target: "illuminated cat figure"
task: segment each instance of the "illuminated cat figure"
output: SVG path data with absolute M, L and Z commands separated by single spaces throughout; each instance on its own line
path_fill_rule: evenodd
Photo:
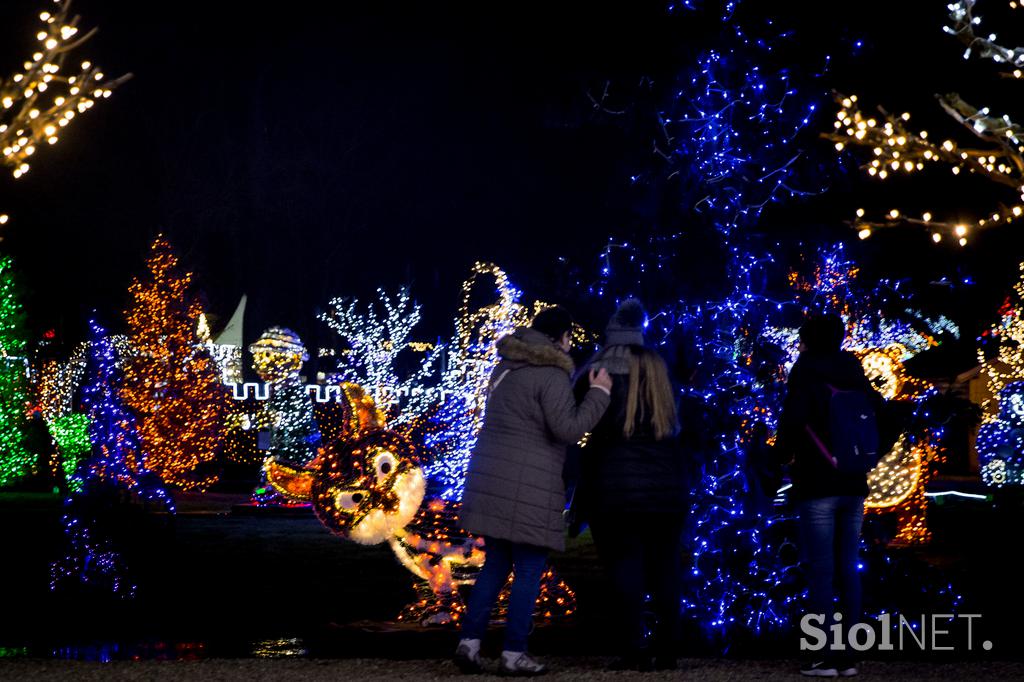
M 368 419 L 364 410 L 363 418 L 354 418 L 349 431 L 324 438 L 325 443 L 315 461 L 301 468 L 279 459 L 269 459 L 265 467 L 266 482 L 295 501 L 311 501 L 317 517 L 331 531 L 347 539 L 366 545 L 388 542 L 400 562 L 422 581 L 418 587 L 419 599 L 404 609 L 398 619 L 436 625 L 458 621 L 464 609 L 457 587 L 472 583 L 485 558 L 483 539 L 469 535 L 457 527 L 458 503 L 427 497 L 427 484 L 418 450 L 405 436 L 374 426 L 376 419 Z M 548 570 L 538 603 L 538 613 L 545 617 L 568 615 L 575 609 L 575 595 Z M 346 396 L 356 396 L 363 407 L 373 403 L 357 386 L 348 383 Z
M 353 415 L 364 415 L 340 423 L 345 427 L 330 434 L 321 420 L 322 444 L 319 456 L 302 469 L 280 459 L 269 459 L 265 468 L 269 485 L 296 501 L 311 501 L 320 520 L 335 533 L 366 545 L 388 541 L 400 562 L 419 579 L 419 600 L 402 611 L 398 619 L 438 625 L 458 620 L 464 610 L 457 587 L 473 583 L 484 559 L 484 540 L 468 535 L 457 526 L 462 484 L 476 434 L 482 424 L 487 385 L 498 359 L 494 341 L 530 319 L 530 309 L 518 303 L 519 294 L 504 272 L 494 264 L 476 263 L 469 279 L 463 285 L 463 297 L 454 338 L 448 350 L 451 370 L 443 374 L 440 394 L 449 396 L 436 411 L 438 429 L 422 439 L 432 455 L 427 463 L 408 439 L 384 428 L 384 415 L 356 384 L 344 384 L 341 406 Z M 544 618 L 572 615 L 575 608 L 575 594 L 548 569 L 544 575 L 535 613 Z M 500 616 L 508 601 L 507 586 L 498 602 Z M 478 300 L 493 300 L 480 308 L 475 304 Z M 478 288 L 493 279 L 493 287 Z M 433 484 L 428 492 L 425 479 Z
M 456 529 L 451 503 L 435 500 L 425 505 L 426 481 L 416 449 L 410 441 L 393 431 L 377 430 L 354 440 L 334 440 L 323 449 L 310 468 L 296 468 L 281 460 L 269 460 L 265 468 L 268 482 L 294 499 L 312 501 L 317 518 L 331 531 L 349 540 L 368 545 L 388 542 L 402 564 L 425 583 L 419 602 L 407 608 L 400 617 L 438 624 L 457 620 L 463 609 L 456 588 L 472 581 L 483 562 L 482 539 L 474 538 Z

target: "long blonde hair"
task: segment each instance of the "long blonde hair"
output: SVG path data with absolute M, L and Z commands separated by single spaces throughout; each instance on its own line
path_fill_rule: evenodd
M 662 440 L 676 433 L 678 429 L 678 417 L 675 399 L 666 364 L 659 354 L 652 350 L 638 346 L 632 346 L 629 355 L 629 382 L 626 403 L 626 412 L 623 434 L 629 439 L 635 432 L 649 428 L 656 440 Z

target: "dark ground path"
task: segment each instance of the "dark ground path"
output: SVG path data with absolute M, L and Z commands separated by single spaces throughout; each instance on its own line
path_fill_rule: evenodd
M 76 682 L 154 680 L 254 681 L 383 680 L 428 680 L 460 677 L 451 662 L 435 660 L 389 661 L 376 659 L 314 660 L 216 660 L 194 662 L 86 663 L 67 661 L 24 661 L 0 664 L 0 680 L 72 680 Z M 704 682 L 729 682 L 737 680 L 800 680 L 793 663 L 786 661 L 765 661 L 683 660 L 679 671 L 668 673 L 613 673 L 604 671 L 605 659 L 550 659 L 553 670 L 544 680 L 666 680 L 681 679 Z M 1024 664 L 1003 662 L 965 664 L 869 663 L 862 666 L 862 678 L 897 681 L 960 680 L 1024 680 Z M 461 679 L 497 679 L 494 675 Z
M 121 606 L 53 596 L 48 589 L 48 562 L 58 553 L 60 502 L 53 495 L 0 493 L 0 525 L 5 537 L 0 549 L 0 660 L 16 661 L 0 666 L 0 677 L 42 675 L 61 670 L 88 680 L 94 668 L 29 662 L 25 658 L 120 659 L 200 658 L 212 679 L 235 679 L 235 675 L 267 675 L 266 679 L 284 679 L 293 674 L 345 676 L 356 670 L 376 670 L 383 676 L 413 675 L 421 666 L 410 661 L 443 658 L 455 643 L 451 631 L 386 625 L 414 596 L 411 577 L 385 546 L 364 547 L 335 538 L 308 511 L 287 515 L 249 515 L 229 513 L 241 495 L 181 496 L 175 521 L 142 515 L 129 521 L 134 548 L 129 558 L 141 591 L 136 601 Z M 996 674 L 984 666 L 996 660 L 1024 659 L 1024 647 L 1019 646 L 1024 599 L 1018 585 L 1022 568 L 1014 542 L 1024 519 L 1018 502 L 996 511 L 990 503 L 949 501 L 932 508 L 932 525 L 937 539 L 926 551 L 929 561 L 943 566 L 962 585 L 969 604 L 964 611 L 982 613 L 996 647 L 969 668 L 948 668 L 948 673 Z M 579 611 L 575 621 L 541 629 L 533 640 L 540 655 L 572 656 L 567 665 L 597 673 L 610 650 L 607 602 L 593 546 L 584 538 L 554 560 L 556 568 L 579 594 Z M 703 659 L 691 661 L 688 677 L 717 680 L 717 676 L 790 674 L 792 662 L 736 664 Z M 395 664 L 359 662 L 253 662 L 221 660 L 288 653 L 292 649 L 311 659 L 389 659 Z M 790 659 L 796 651 L 795 641 L 775 642 L 747 654 L 762 658 Z M 886 676 L 912 675 L 910 670 L 889 662 L 876 664 Z M 117 665 L 102 670 L 130 679 L 144 669 Z M 165 667 L 144 668 L 146 674 L 175 676 L 179 666 Z M 444 675 L 447 664 L 434 662 L 421 669 L 428 675 Z M 708 653 L 686 645 L 684 655 L 702 656 Z M 932 662 L 917 672 L 939 671 Z

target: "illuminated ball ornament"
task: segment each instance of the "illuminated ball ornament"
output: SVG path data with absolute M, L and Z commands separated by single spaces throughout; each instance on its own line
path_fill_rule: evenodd
M 250 345 L 249 349 L 253 356 L 254 368 L 260 379 L 269 384 L 297 383 L 303 365 L 309 358 L 308 352 L 297 334 L 289 329 L 281 327 L 272 327 L 265 331 L 257 341 Z

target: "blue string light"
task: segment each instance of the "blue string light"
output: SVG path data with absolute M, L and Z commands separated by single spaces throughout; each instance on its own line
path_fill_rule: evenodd
M 91 338 L 81 405 L 89 420 L 89 435 L 93 450 L 74 475 L 77 484 L 72 486 L 73 492 L 65 501 L 65 513 L 62 519 L 66 549 L 65 556 L 51 564 L 51 591 L 70 584 L 97 589 L 119 598 L 128 599 L 135 596 L 137 587 L 128 577 L 124 557 L 117 549 L 109 525 L 116 522 L 116 509 L 122 502 L 122 492 L 133 494 L 144 504 L 156 504 L 172 515 L 175 510 L 173 499 L 154 474 L 146 470 L 133 415 L 124 406 L 118 390 L 120 382 L 119 359 L 115 345 L 104 329 L 94 321 L 90 321 Z
M 764 473 L 784 394 L 790 343 L 769 334 L 776 329 L 795 326 L 810 311 L 836 310 L 839 303 L 858 299 L 870 305 L 889 296 L 898 301 L 900 283 L 884 282 L 865 299 L 866 292 L 851 289 L 851 263 L 839 245 L 818 251 L 814 262 L 820 273 L 815 288 L 801 292 L 778 286 L 781 245 L 766 246 L 757 231 L 767 207 L 824 191 L 817 167 L 804 151 L 804 138 L 827 94 L 813 85 L 821 74 L 801 74 L 800 81 L 788 70 L 774 65 L 773 45 L 794 35 L 779 32 L 769 40 L 751 36 L 736 22 L 724 21 L 720 46 L 701 55 L 657 115 L 661 133 L 655 143 L 656 160 L 651 169 L 630 174 L 631 185 L 675 198 L 684 228 L 665 229 L 655 223 L 630 239 L 610 238 L 599 256 L 598 278 L 588 289 L 593 297 L 618 299 L 637 294 L 652 310 L 647 336 L 668 353 L 683 357 L 682 416 L 698 425 L 689 443 L 699 459 L 685 544 L 690 554 L 682 604 L 684 617 L 698 625 L 707 640 L 724 650 L 747 636 L 762 637 L 788 632 L 799 616 L 804 590 L 795 543 L 795 516 L 774 504 L 775 490 L 763 490 Z M 705 257 L 722 263 L 724 295 L 680 295 L 689 273 L 677 271 L 681 256 L 705 243 L 721 250 Z M 956 329 L 948 320 L 929 320 L 915 311 L 903 310 L 917 324 L 893 321 L 866 327 L 871 332 L 857 342 L 885 345 L 892 339 L 918 338 L 915 353 L 929 345 L 915 327 Z M 878 576 L 877 563 L 891 559 L 884 552 L 863 561 Z M 935 589 L 958 604 L 959 597 L 947 582 Z M 736 4 L 730 3 L 722 19 L 731 19 Z M 696 9 L 696 3 L 685 2 L 677 8 Z

